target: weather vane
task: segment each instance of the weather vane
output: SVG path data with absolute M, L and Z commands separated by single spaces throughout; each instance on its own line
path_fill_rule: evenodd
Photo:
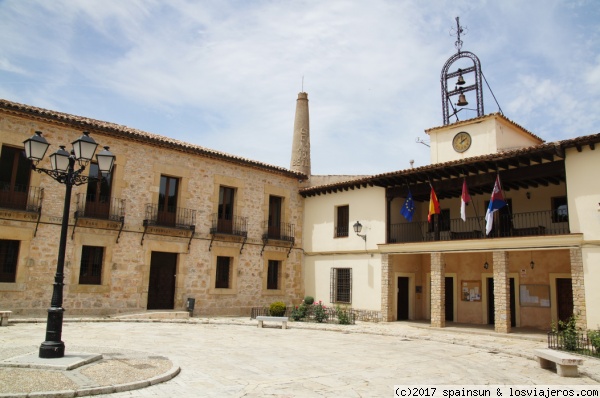
M 455 42 L 455 47 L 457 48 L 458 52 L 459 53 L 460 53 L 462 46 L 463 43 L 460 37 L 462 33 L 466 34 L 469 28 L 460 26 L 459 19 L 459 17 L 456 17 L 456 28 L 451 28 L 450 34 L 451 36 L 455 36 L 458 38 Z

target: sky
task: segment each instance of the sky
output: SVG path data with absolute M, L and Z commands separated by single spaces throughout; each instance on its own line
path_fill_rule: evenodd
M 600 133 L 600 0 L 453 0 L 356 0 L 352 1 L 324 0 L 198 0 L 0 0 L 0 98 L 20 103 L 119 124 L 289 169 L 297 93 L 307 91 L 309 100 L 312 174 L 370 175 L 405 169 L 429 164 L 426 129 L 443 125 L 440 75 L 445 62 L 456 53 L 456 17 L 460 17 L 462 50 L 476 54 L 490 89 L 483 83 L 484 113 L 500 112 L 547 142 Z M 461 121 L 476 116 L 472 110 L 459 111 Z M 471 105 L 475 103 L 474 91 L 466 96 Z

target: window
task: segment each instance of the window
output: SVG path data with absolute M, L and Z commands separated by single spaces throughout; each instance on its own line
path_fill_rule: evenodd
M 268 230 L 268 237 L 271 239 L 281 239 L 282 207 L 283 198 L 276 196 L 270 195 L 269 198 Z
M 0 207 L 19 209 L 26 209 L 27 203 L 27 197 L 30 180 L 31 163 L 23 154 L 23 149 L 3 146 L 0 155 Z
M 439 225 L 439 231 L 450 231 L 450 209 L 441 209 L 439 215 L 437 216 Z M 434 229 L 434 222 L 430 222 L 429 224 L 428 222 L 428 231 L 433 233 Z
M 217 226 L 218 232 L 227 233 L 233 233 L 233 223 L 234 207 L 235 189 L 230 187 L 221 186 L 219 192 L 218 219 L 218 224 Z
M 102 266 L 104 254 L 104 247 L 92 246 L 83 246 L 82 249 L 79 280 L 79 284 L 92 285 L 101 285 Z
M 335 233 L 335 237 L 348 237 L 349 227 L 349 208 L 348 204 L 343 206 L 338 206 L 336 209 L 336 220 Z
M 281 265 L 281 261 L 275 260 L 268 260 L 267 287 L 268 290 L 279 290 L 279 278 Z
M 179 182 L 178 178 L 166 176 L 161 176 L 160 185 L 158 209 L 157 225 L 175 226 L 176 222 L 178 187 Z
M 215 288 L 219 288 L 228 289 L 230 288 L 230 283 L 231 257 L 218 256 L 217 259 Z
M 552 219 L 554 223 L 561 222 L 568 222 L 568 211 L 567 196 L 562 196 L 560 197 L 556 197 L 552 198 Z
M 0 240 L 0 282 L 13 283 L 16 281 L 16 273 L 19 251 L 20 241 L 12 240 Z
M 331 271 L 330 300 L 330 302 L 335 303 L 351 303 L 352 269 L 350 268 L 332 268 Z
M 115 169 L 114 165 L 111 173 L 104 174 L 102 180 L 89 182 L 87 186 L 87 190 L 85 208 L 85 216 L 89 217 L 105 219 L 109 219 L 110 207 L 111 189 L 112 175 Z M 97 163 L 91 163 L 90 168 L 89 177 L 98 178 L 102 177 Z

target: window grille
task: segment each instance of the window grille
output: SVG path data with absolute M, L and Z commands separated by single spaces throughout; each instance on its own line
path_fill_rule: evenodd
M 352 268 L 331 268 L 330 287 L 330 302 L 335 303 L 341 303 L 350 304 L 352 296 Z

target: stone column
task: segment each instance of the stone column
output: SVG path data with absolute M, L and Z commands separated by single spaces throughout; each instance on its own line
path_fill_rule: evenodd
M 390 313 L 391 310 L 390 305 L 390 286 L 391 282 L 390 278 L 389 259 L 389 254 L 382 254 L 381 257 L 381 313 L 383 322 L 388 322 L 392 320 Z
M 508 252 L 504 251 L 493 251 L 493 269 L 494 291 L 495 330 L 497 333 L 510 333 L 511 329 L 510 298 L 510 284 L 508 272 Z
M 307 93 L 303 92 L 299 92 L 297 100 L 293 136 L 290 170 L 302 173 L 310 177 L 311 173 L 310 142 L 309 111 Z
M 431 253 L 431 301 L 431 326 L 440 328 L 445 327 L 445 265 L 443 259 L 443 255 L 440 253 Z
M 581 248 L 572 248 L 570 251 L 570 260 L 573 297 L 573 314 L 577 316 L 577 326 L 583 329 L 587 329 L 586 307 L 584 281 L 584 273 Z

